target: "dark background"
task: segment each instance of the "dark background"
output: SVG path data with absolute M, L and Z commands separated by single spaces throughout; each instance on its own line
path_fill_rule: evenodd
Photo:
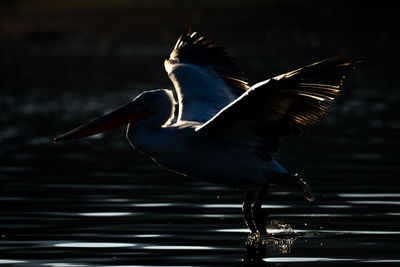
M 109 1 L 42 1 L 3 0 L 0 5 L 1 17 L 1 62 L 4 88 L 24 90 L 40 87 L 51 87 L 59 90 L 117 90 L 132 82 L 143 81 L 168 85 L 169 81 L 163 73 L 162 60 L 167 57 L 178 35 L 189 26 L 228 48 L 228 52 L 238 61 L 253 82 L 320 59 L 336 55 L 362 55 L 367 57 L 369 64 L 361 71 L 372 79 L 368 82 L 383 91 L 392 89 L 390 84 L 395 76 L 399 41 L 397 31 L 399 25 L 398 8 L 389 1 L 277 1 L 145 1 L 145 2 L 121 0 Z

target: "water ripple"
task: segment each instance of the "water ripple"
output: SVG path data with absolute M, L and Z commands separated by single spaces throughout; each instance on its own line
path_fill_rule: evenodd
M 221 208 L 225 209 L 226 208 L 230 208 L 241 209 L 243 205 L 239 204 L 203 204 L 205 205 L 200 205 L 200 207 L 207 208 Z M 269 209 L 277 208 L 278 210 L 279 208 L 281 209 L 293 207 L 294 206 L 288 205 L 274 205 L 270 204 L 272 205 L 262 205 L 262 208 Z
M 343 261 L 348 262 L 372 263 L 399 263 L 400 259 L 365 259 L 343 258 L 335 258 L 313 257 L 269 257 L 271 258 L 266 258 L 262 259 L 266 262 L 277 263 L 291 263 L 312 262 L 334 262 L 338 261 L 343 262 Z
M 145 249 L 164 250 L 215 250 L 219 249 L 217 247 L 205 246 L 192 246 L 184 245 L 186 246 L 170 245 L 171 246 L 165 245 L 164 246 L 158 245 L 153 245 L 151 246 L 146 246 L 142 247 Z
M 55 247 L 59 247 L 78 248 L 112 248 L 131 247 L 136 246 L 136 244 L 128 243 L 117 243 L 97 242 L 72 242 L 70 243 L 62 243 L 54 244 Z
M 131 204 L 131 206 L 136 207 L 165 207 L 172 206 L 175 204 L 171 203 L 139 203 L 135 204 Z
M 47 264 L 42 264 L 46 266 L 61 267 L 84 267 L 89 265 L 79 264 L 63 263 L 45 263 Z
M 334 258 L 330 258 L 312 257 L 270 257 L 272 258 L 268 258 L 262 259 L 266 262 L 280 263 L 285 262 L 322 262 L 341 261 L 357 261 L 357 259 L 350 259 Z
M 27 263 L 27 261 L 19 260 L 14 260 L 4 259 L 0 259 L 0 264 L 12 264 L 23 263 Z
M 338 197 L 347 198 L 393 198 L 400 197 L 400 193 L 340 193 L 342 194 L 337 194 Z
M 79 213 L 77 214 L 81 216 L 96 217 L 111 217 L 124 216 L 133 215 L 134 213 L 130 212 L 89 212 L 85 213 Z M 140 213 L 135 213 L 136 216 L 137 215 Z
M 390 201 L 372 200 L 362 200 L 358 201 L 346 201 L 346 203 L 353 204 L 358 204 L 375 205 L 400 205 L 400 201 Z
M 389 231 L 367 230 L 310 230 L 296 229 L 291 230 L 296 233 L 309 234 L 321 234 L 342 235 L 346 234 L 357 235 L 391 235 L 395 236 L 400 235 L 400 231 Z M 218 232 L 241 233 L 249 233 L 250 231 L 246 228 L 234 228 L 232 229 L 219 229 L 213 230 L 211 231 Z M 287 229 L 268 229 L 269 234 L 270 233 L 275 233 L 284 231 Z

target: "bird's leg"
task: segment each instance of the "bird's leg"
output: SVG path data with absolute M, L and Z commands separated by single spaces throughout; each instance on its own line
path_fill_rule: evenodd
M 267 218 L 268 214 L 262 210 L 262 203 L 266 196 L 268 192 L 269 186 L 269 184 L 267 184 L 262 186 L 259 190 L 255 200 L 253 203 L 252 208 L 253 221 L 255 226 L 257 230 L 260 234 L 261 236 L 265 236 L 267 233 L 266 224 L 267 226 L 266 220 L 266 216 Z
M 297 173 L 285 173 L 281 174 L 278 174 L 270 177 L 270 183 L 273 184 L 281 186 L 297 191 L 301 192 L 306 199 L 311 202 L 315 200 L 315 197 L 311 191 L 309 185 L 303 180 L 305 179 L 300 178 Z
M 244 201 L 242 206 L 242 210 L 244 215 L 245 222 L 247 226 L 251 232 L 251 234 L 256 234 L 257 231 L 253 220 L 252 209 L 252 205 L 255 193 L 256 193 L 256 190 L 252 189 L 248 189 L 250 190 L 247 190 Z

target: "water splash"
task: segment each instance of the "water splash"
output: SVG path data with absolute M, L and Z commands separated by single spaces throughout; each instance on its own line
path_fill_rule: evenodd
M 267 254 L 287 254 L 291 252 L 291 248 L 294 242 L 297 238 L 300 235 L 294 231 L 290 225 L 277 220 L 271 220 L 267 226 L 268 236 L 261 236 L 257 233 L 258 234 L 250 234 L 245 244 L 249 247 L 255 246 L 256 247 L 265 247 Z

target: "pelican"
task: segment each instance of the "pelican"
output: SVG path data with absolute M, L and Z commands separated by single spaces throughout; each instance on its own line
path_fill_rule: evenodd
M 245 75 L 227 54 L 224 48 L 217 45 L 198 33 L 187 29 L 179 38 L 169 57 L 164 63 L 166 71 L 173 84 L 175 93 L 167 89 L 160 89 L 143 92 L 127 104 L 109 113 L 55 138 L 54 142 L 76 139 L 93 135 L 127 124 L 126 138 L 135 149 L 149 156 L 157 163 L 176 173 L 206 181 L 246 190 L 243 208 L 245 222 L 252 234 L 263 236 L 267 234 L 267 214 L 261 209 L 262 203 L 267 194 L 270 185 L 276 185 L 302 193 L 308 201 L 313 201 L 314 197 L 308 185 L 302 177 L 296 173 L 287 171 L 273 156 L 278 152 L 281 137 L 300 134 L 303 130 L 313 125 L 326 115 L 340 94 L 343 81 L 363 60 L 358 57 L 336 56 L 251 85 Z

